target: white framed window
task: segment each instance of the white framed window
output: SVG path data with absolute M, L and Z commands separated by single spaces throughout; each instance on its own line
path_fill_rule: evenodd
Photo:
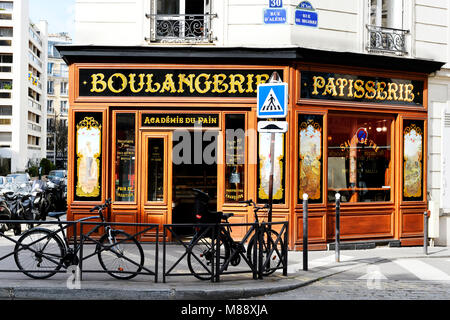
M 211 15 L 211 0 L 152 0 L 151 5 L 150 23 L 151 27 L 151 35 L 150 40 L 164 42 L 168 41 L 207 42 L 211 41 L 211 19 L 216 15 Z
M 404 0 L 369 0 L 369 24 L 373 26 L 388 28 L 399 29 L 404 29 Z

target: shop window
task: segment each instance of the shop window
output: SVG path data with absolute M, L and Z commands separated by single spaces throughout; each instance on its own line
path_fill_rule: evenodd
M 135 145 L 136 134 L 135 127 L 135 113 L 116 113 L 116 142 L 115 181 L 115 201 L 134 202 L 135 200 L 135 158 L 136 154 Z
M 236 202 L 244 200 L 245 194 L 245 114 L 225 114 L 225 129 L 226 127 L 225 136 L 226 145 L 225 156 L 225 202 Z
M 392 186 L 391 175 L 392 166 L 391 131 L 392 119 L 388 117 L 346 115 L 342 114 L 336 115 L 330 114 L 328 120 L 328 201 L 334 201 L 336 192 L 341 193 L 341 202 L 367 202 L 390 201 L 391 190 Z
M 148 141 L 148 190 L 147 201 L 164 201 L 164 163 L 165 161 L 164 156 L 165 152 L 164 147 L 164 138 L 149 138 Z
M 77 201 L 99 201 L 101 197 L 102 158 L 102 113 L 96 112 L 77 112 L 75 115 L 75 177 L 74 181 L 75 189 L 74 199 Z
M 423 201 L 423 161 L 424 125 L 424 121 L 420 120 L 405 120 L 403 124 L 403 201 Z
M 303 198 L 303 194 L 308 194 L 308 200 L 312 203 L 319 203 L 323 202 L 322 196 L 323 154 L 323 115 L 307 115 L 301 114 L 298 116 L 299 162 L 298 170 L 299 176 L 299 185 L 298 202 L 301 203 Z
M 269 181 L 271 168 L 270 151 L 271 133 L 258 133 L 258 154 L 257 177 L 257 199 L 259 203 L 264 203 L 268 202 L 269 196 Z M 273 194 L 272 199 L 274 204 L 285 203 L 285 141 L 286 135 L 282 133 L 275 133 L 274 152 L 273 188 L 272 189 Z

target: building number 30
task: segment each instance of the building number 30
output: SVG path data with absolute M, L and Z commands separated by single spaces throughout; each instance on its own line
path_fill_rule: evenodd
M 282 0 L 270 0 L 270 2 L 269 6 L 272 7 L 282 7 Z

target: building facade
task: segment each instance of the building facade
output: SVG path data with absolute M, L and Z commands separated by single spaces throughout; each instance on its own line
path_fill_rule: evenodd
M 1 40 L 0 45 L 1 58 L 0 71 L 1 82 L 0 101 L 1 116 L 0 121 L 0 134 L 1 138 L 0 155 L 5 166 L 5 172 L 23 172 L 30 164 L 34 164 L 46 155 L 46 74 L 45 70 L 47 53 L 47 23 L 43 21 L 36 25 L 29 20 L 28 9 L 28 1 L 0 1 L 1 12 L 0 17 Z
M 301 195 L 308 192 L 310 201 L 310 240 L 321 249 L 333 238 L 335 192 L 342 194 L 342 238 L 348 241 L 371 240 L 388 240 L 406 245 L 420 244 L 423 233 L 423 212 L 430 208 L 440 234 L 433 235 L 437 242 L 446 244 L 445 187 L 441 165 L 445 148 L 440 143 L 445 124 L 442 108 L 445 103 L 442 71 L 435 73 L 448 62 L 448 5 L 446 1 L 367 0 L 363 1 L 211 1 L 112 1 L 104 2 L 76 1 L 76 58 L 71 50 L 60 48 L 71 66 L 73 89 L 70 101 L 74 103 L 69 117 L 72 153 L 78 140 L 75 128 L 85 118 L 78 118 L 77 113 L 95 106 L 99 107 L 95 121 L 113 132 L 103 146 L 113 155 L 101 159 L 103 175 L 97 177 L 97 192 L 94 198 L 76 195 L 79 179 L 75 157 L 72 162 L 75 171 L 71 173 L 73 188 L 71 202 L 73 217 L 83 215 L 83 200 L 99 201 L 108 196 L 114 196 L 113 217 L 120 221 L 172 222 L 177 215 L 177 197 L 184 184 L 175 177 L 189 176 L 170 164 L 159 172 L 164 179 L 158 196 L 158 184 L 150 184 L 148 176 L 158 177 L 158 169 L 150 175 L 152 145 L 157 144 L 171 157 L 173 130 L 168 126 L 146 124 L 145 120 L 162 121 L 157 113 L 163 111 L 179 117 L 188 110 L 202 114 L 208 110 L 218 110 L 211 116 L 221 123 L 217 128 L 219 138 L 229 124 L 246 131 L 257 127 L 254 85 L 268 80 L 268 74 L 276 70 L 289 85 L 289 134 L 279 136 L 278 159 L 274 214 L 275 219 L 289 219 L 291 248 L 301 246 Z M 258 135 L 253 142 L 247 141 L 243 158 L 256 160 L 242 168 L 219 165 L 197 175 L 214 180 L 203 187 L 213 186 L 217 209 L 236 212 L 235 221 L 244 222 L 252 220 L 251 212 L 236 203 L 238 199 L 252 198 L 264 203 L 266 197 L 264 135 Z M 140 156 L 127 174 L 118 172 L 114 164 L 120 160 L 115 138 L 120 134 L 120 126 L 128 126 L 135 129 L 135 145 L 129 146 Z M 135 123 L 121 123 L 120 115 L 127 112 L 134 114 Z M 239 181 L 243 186 L 231 184 L 231 176 L 237 177 L 236 172 L 245 172 Z M 127 58 L 120 59 L 108 49 L 109 45 Z M 192 94 L 173 95 L 173 90 L 183 93 L 187 84 Z M 227 114 L 234 112 L 244 118 L 237 120 Z M 219 155 L 226 156 L 227 149 L 219 149 Z M 174 73 L 176 68 L 187 71 Z
M 68 95 L 69 76 L 68 67 L 61 57 L 55 46 L 61 44 L 70 44 L 72 40 L 67 33 L 61 33 L 57 34 L 50 34 L 48 38 L 48 53 L 47 76 L 47 130 L 48 134 L 47 139 L 47 158 L 52 161 L 59 168 L 67 168 L 67 134 L 68 112 L 69 108 Z

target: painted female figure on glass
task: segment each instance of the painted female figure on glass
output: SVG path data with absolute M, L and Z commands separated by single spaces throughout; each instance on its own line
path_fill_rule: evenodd
M 322 161 L 322 133 L 321 116 L 317 116 L 318 119 L 308 117 L 306 120 L 307 116 L 301 115 L 299 121 L 299 199 L 301 199 L 304 193 L 308 194 L 310 200 L 321 200 L 321 183 Z
M 80 197 L 98 197 L 100 190 L 99 180 L 100 160 L 99 158 L 101 150 L 101 125 L 92 117 L 86 117 L 77 124 L 76 138 L 77 166 L 77 175 L 76 195 Z

